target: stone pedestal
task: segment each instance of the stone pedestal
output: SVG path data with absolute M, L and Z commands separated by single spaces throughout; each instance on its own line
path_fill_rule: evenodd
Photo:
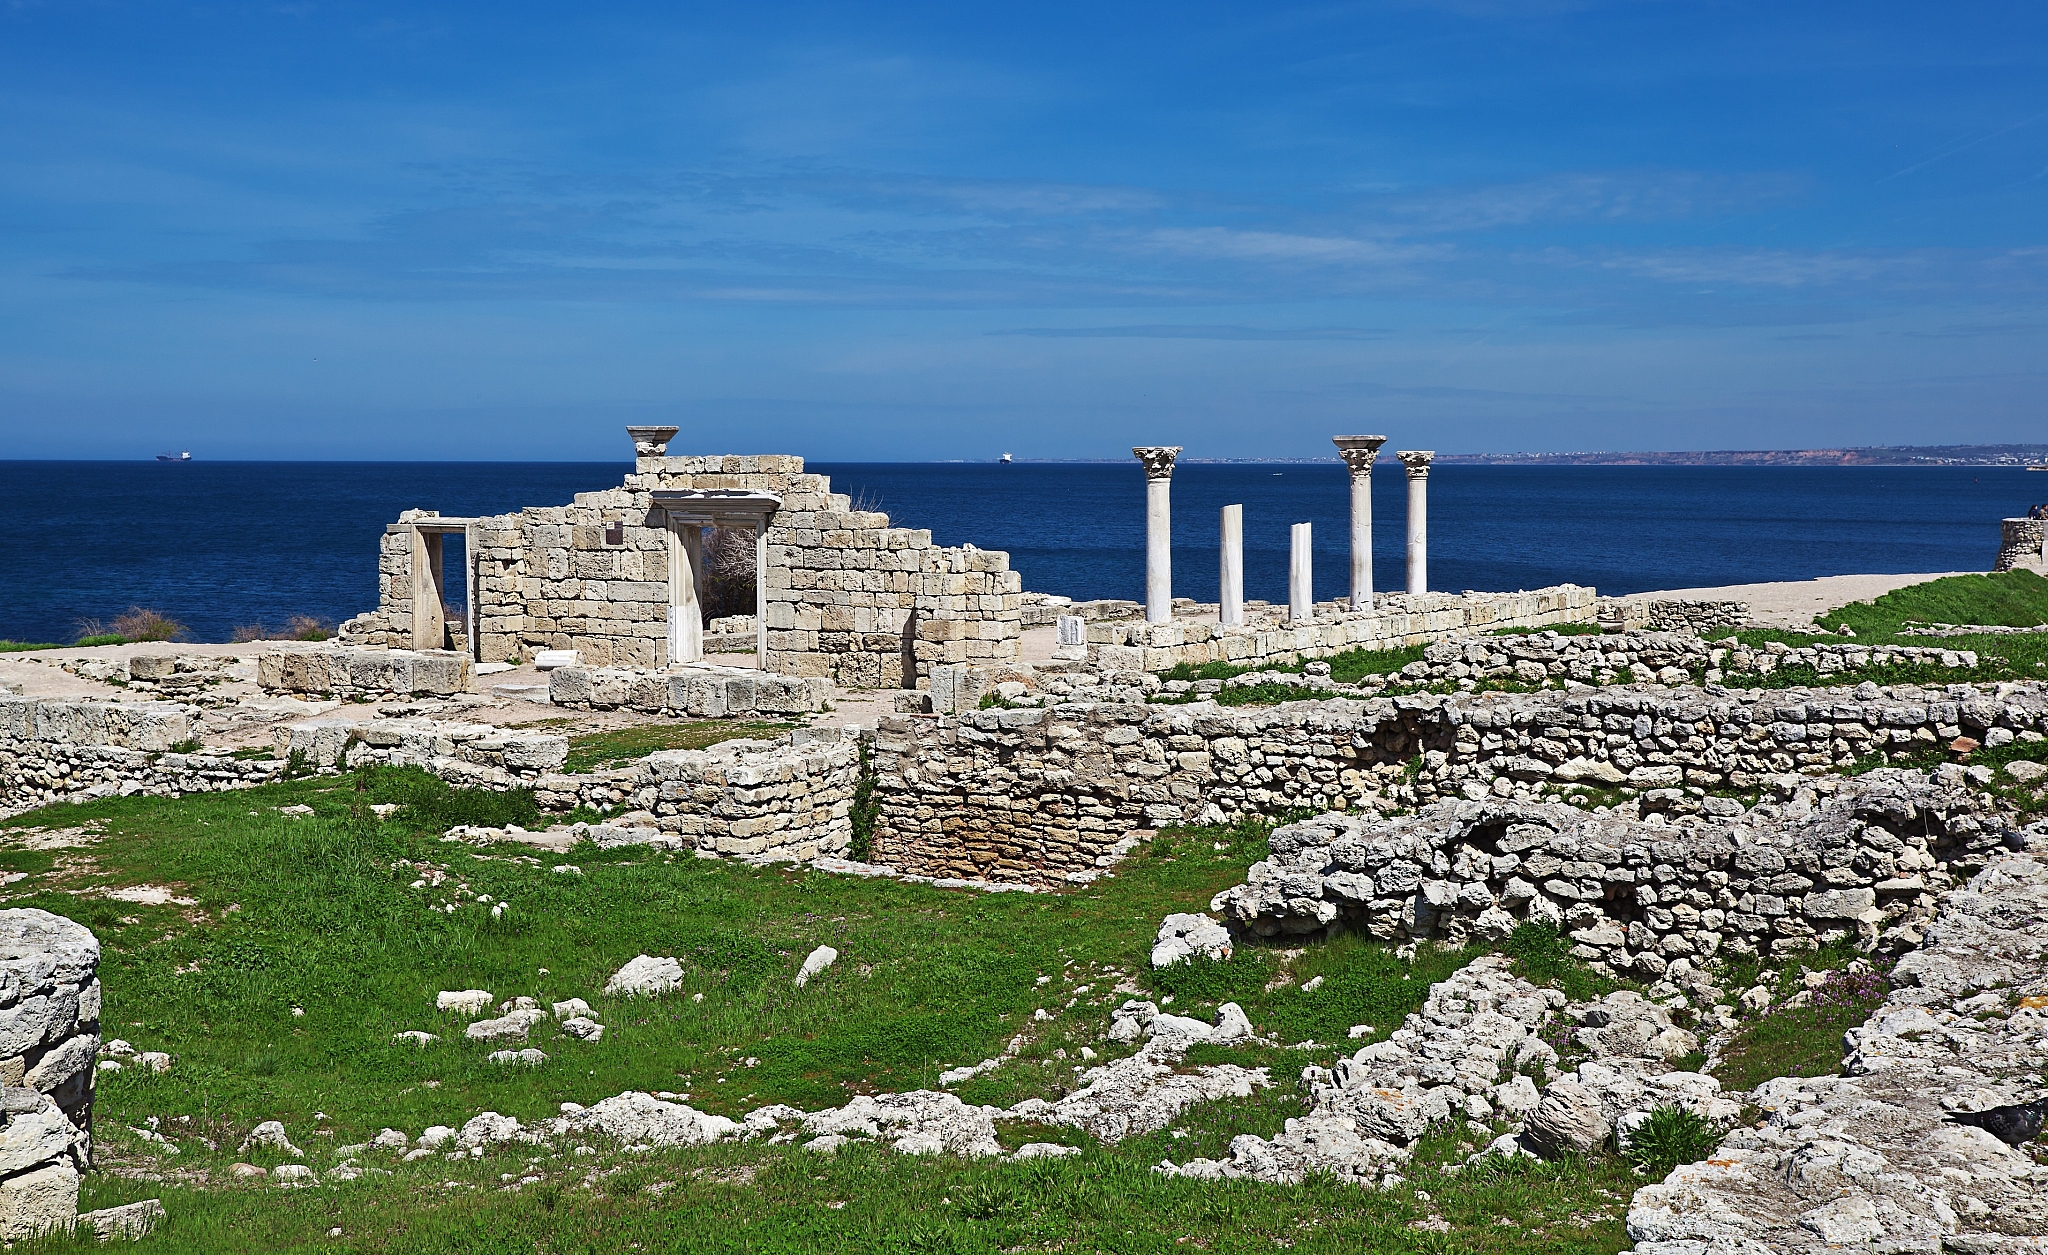
M 1147 480 L 1146 619 L 1148 623 L 1170 623 L 1172 602 L 1170 485 L 1174 461 L 1182 446 L 1164 447 L 1133 447 L 1133 453 L 1143 465 Z
M 1226 626 L 1243 624 L 1242 535 L 1242 505 L 1230 505 L 1222 508 L 1220 514 L 1220 560 L 1219 623 Z
M 1305 622 L 1313 617 L 1312 524 L 1304 522 L 1292 525 L 1290 536 L 1289 619 L 1293 622 Z
M 658 458 L 666 456 L 667 445 L 680 430 L 675 426 L 641 426 L 629 425 L 626 429 L 635 446 L 636 458 Z
M 1435 451 L 1410 450 L 1397 452 L 1397 457 L 1403 462 L 1409 484 L 1406 541 L 1407 593 L 1413 596 L 1427 592 L 1427 524 L 1426 489 L 1429 466 Z
M 1351 435 L 1332 438 L 1350 472 L 1350 575 L 1351 606 L 1354 611 L 1371 610 L 1373 596 L 1371 503 L 1371 472 L 1379 450 L 1387 438 L 1380 435 Z

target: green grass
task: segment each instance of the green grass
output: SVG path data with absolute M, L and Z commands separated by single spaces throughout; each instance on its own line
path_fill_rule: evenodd
M 1677 1166 L 1700 1161 L 1715 1149 L 1720 1139 L 1712 1125 L 1697 1113 L 1674 1107 L 1659 1107 L 1632 1133 L 1627 1158 L 1653 1179 L 1661 1180 Z
M 1819 626 L 1837 631 L 1845 625 L 1861 636 L 1890 635 L 1908 623 L 1945 623 L 1963 625 L 2030 627 L 2048 624 L 2048 580 L 2030 571 L 2018 570 L 2003 573 L 1953 576 L 1896 590 L 1868 602 L 1852 603 L 1817 619 Z
M 1313 1182 L 1298 1188 L 1166 1180 L 1150 1170 L 1160 1159 L 1223 1155 L 1237 1133 L 1272 1134 L 1303 1109 L 1295 1075 L 1357 1047 L 1342 1032 L 1360 1021 L 1383 1033 L 1470 953 L 1423 947 L 1412 965 L 1357 937 L 1305 948 L 1270 992 L 1283 954 L 1254 946 L 1228 965 L 1154 975 L 1144 963 L 1162 914 L 1198 909 L 1267 851 L 1263 826 L 1171 832 L 1098 883 L 1056 894 L 983 895 L 666 855 L 641 847 L 534 858 L 525 847 L 470 848 L 437 840 L 449 821 L 498 823 L 531 815 L 530 795 L 464 793 L 413 770 L 378 769 L 224 794 L 116 799 L 53 808 L 0 823 L 0 867 L 26 873 L 9 905 L 45 907 L 84 921 L 101 937 L 105 1033 L 176 1057 L 166 1076 L 130 1070 L 101 1077 L 87 1208 L 161 1195 L 171 1213 L 152 1250 L 484 1252 L 1008 1250 L 1206 1250 L 1604 1253 L 1626 1246 L 1620 1214 L 1636 1178 L 1613 1156 L 1536 1170 L 1440 1172 L 1494 1132 L 1448 1127 L 1426 1142 L 1409 1177 L 1434 1199 Z M 816 1109 L 864 1093 L 932 1086 L 938 1070 L 998 1054 L 1041 1006 L 1057 1012 L 1013 1062 L 958 1088 L 968 1102 L 1060 1094 L 1133 981 L 1184 1014 L 1239 1000 L 1262 1031 L 1337 1043 L 1318 1051 L 1242 1050 L 1218 1057 L 1273 1067 L 1274 1089 L 1190 1111 L 1178 1128 L 1104 1148 L 1073 1132 L 1004 1127 L 1006 1137 L 1082 1144 L 1084 1155 L 1058 1163 L 1002 1164 L 851 1148 L 834 1158 L 755 1143 L 646 1155 L 572 1156 L 569 1145 L 501 1147 L 477 1160 L 362 1158 L 393 1175 L 299 1191 L 237 1185 L 226 1177 L 239 1145 L 256 1122 L 278 1118 L 323 1173 L 336 1146 L 497 1110 L 530 1122 L 629 1089 L 686 1091 L 699 1108 L 733 1116 L 774 1101 Z M 552 1057 L 536 1070 L 495 1069 L 432 1004 L 437 989 L 589 1000 L 609 1030 L 600 1044 L 579 1043 L 542 1024 L 531 1042 Z M 607 975 L 639 952 L 678 956 L 687 974 L 679 994 L 636 1002 L 603 997 Z M 26 827 L 89 825 L 103 834 L 84 850 L 4 849 Z M 500 920 L 469 899 L 447 915 L 448 892 L 409 888 L 427 864 L 512 908 Z M 104 897 L 108 887 L 164 884 L 195 905 L 144 906 Z M 838 964 L 800 991 L 790 981 L 803 955 L 822 942 L 842 951 Z M 154 1117 L 185 1153 L 158 1160 L 128 1130 Z M 392 1033 L 419 1027 L 445 1038 L 424 1050 L 392 1043 Z M 1442 1235 L 1408 1227 L 1433 1213 L 1461 1228 Z M 555 861 L 576 862 L 581 876 L 551 874 Z M 542 1178 L 514 1192 L 501 1176 Z
M 0 640 L 0 653 L 23 652 L 65 648 L 68 646 L 55 643 L 40 643 Z
M 93 647 L 115 645 L 128 643 L 129 638 L 117 633 L 98 633 L 81 637 L 73 643 L 73 647 Z
M 1867 1020 L 1882 1002 L 1889 987 L 1880 973 L 1875 971 L 1858 976 L 1845 969 L 1854 951 L 1838 948 L 1816 952 L 1779 970 L 1770 980 L 1775 987 L 1773 1007 L 1744 1021 L 1713 1072 L 1725 1091 L 1747 1091 L 1772 1078 L 1830 1075 L 1839 1071 L 1843 1056 L 1843 1034 Z M 1787 1007 L 1783 1003 L 1804 988 L 1803 978 L 1807 972 L 1824 973 L 1827 979 L 1806 1007 Z M 1731 983 L 1731 995 L 1743 992 Z
M 795 725 L 775 722 L 740 722 L 729 720 L 707 720 L 684 723 L 650 724 L 571 737 L 565 771 L 578 774 L 621 762 L 641 759 L 654 752 L 677 749 L 701 749 L 727 740 L 743 738 L 772 739 L 791 731 Z

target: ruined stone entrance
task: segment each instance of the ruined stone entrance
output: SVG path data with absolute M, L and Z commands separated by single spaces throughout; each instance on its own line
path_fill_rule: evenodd
M 475 519 L 430 517 L 411 522 L 412 648 L 419 650 L 457 649 L 474 661 L 478 656 Z M 464 595 L 460 614 L 454 624 L 449 621 L 447 598 L 450 577 L 444 560 L 445 538 L 452 534 L 462 539 L 458 587 Z
M 781 498 L 769 492 L 746 490 L 676 489 L 653 492 L 653 508 L 663 512 L 667 521 L 669 561 L 668 658 L 671 664 L 701 663 L 704 659 L 702 597 L 706 572 L 703 545 L 704 527 L 750 531 L 754 534 L 756 668 L 767 670 L 767 535 L 769 518 L 782 506 Z

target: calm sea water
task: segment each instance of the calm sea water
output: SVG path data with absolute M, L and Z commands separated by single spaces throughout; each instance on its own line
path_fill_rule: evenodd
M 278 625 L 295 613 L 342 619 L 376 604 L 376 544 L 383 525 L 411 506 L 466 516 L 569 501 L 571 493 L 616 485 L 625 464 L 215 463 L 0 462 L 0 544 L 9 562 L 0 586 L 0 639 L 72 640 L 82 619 L 109 619 L 134 604 L 184 621 L 198 640 L 224 640 L 241 624 Z M 1986 569 L 1997 552 L 1999 520 L 2048 495 L 2048 475 L 1992 468 L 1833 468 L 1439 467 L 1429 480 L 1431 585 L 1437 589 L 1523 589 L 1570 581 L 1615 593 L 1844 574 Z M 931 528 L 937 542 L 1007 550 L 1027 589 L 1085 597 L 1143 597 L 1144 481 L 1136 462 L 1113 465 L 812 464 L 843 490 L 907 526 Z M 1218 509 L 1244 505 L 1246 596 L 1285 601 L 1289 524 L 1314 524 L 1316 594 L 1325 600 L 1348 592 L 1348 490 L 1343 466 L 1262 466 L 1183 464 L 1173 477 L 1175 593 L 1207 601 L 1216 599 Z M 1406 484 L 1395 463 L 1375 474 L 1376 576 L 1382 590 L 1401 587 Z

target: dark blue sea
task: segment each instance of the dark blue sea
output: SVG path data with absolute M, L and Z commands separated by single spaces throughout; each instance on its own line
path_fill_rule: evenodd
M 566 502 L 574 492 L 615 486 L 626 464 L 416 463 L 93 463 L 0 461 L 1 640 L 71 641 L 85 620 L 107 620 L 135 605 L 181 620 L 198 640 L 227 640 L 238 625 L 280 626 L 293 614 L 341 619 L 375 606 L 377 541 L 383 526 L 411 506 L 470 516 Z M 1863 573 L 1986 570 L 1997 552 L 2000 520 L 2048 496 L 2048 475 L 1990 468 L 1437 467 L 1429 482 L 1431 587 L 1452 591 L 1532 588 L 1569 581 L 1612 593 Z M 1007 550 L 1027 589 L 1080 597 L 1143 597 L 1144 481 L 1136 461 L 1126 464 L 813 464 L 842 490 L 907 526 L 931 529 L 937 542 Z M 1326 465 L 1181 465 L 1173 476 L 1175 593 L 1209 602 L 1217 598 L 1217 510 L 1230 502 L 1245 506 L 1245 595 L 1284 602 L 1289 524 L 1314 524 L 1318 598 L 1347 593 L 1347 475 L 1334 459 Z M 1401 585 L 1405 485 L 1398 463 L 1375 473 L 1376 577 L 1381 590 Z

